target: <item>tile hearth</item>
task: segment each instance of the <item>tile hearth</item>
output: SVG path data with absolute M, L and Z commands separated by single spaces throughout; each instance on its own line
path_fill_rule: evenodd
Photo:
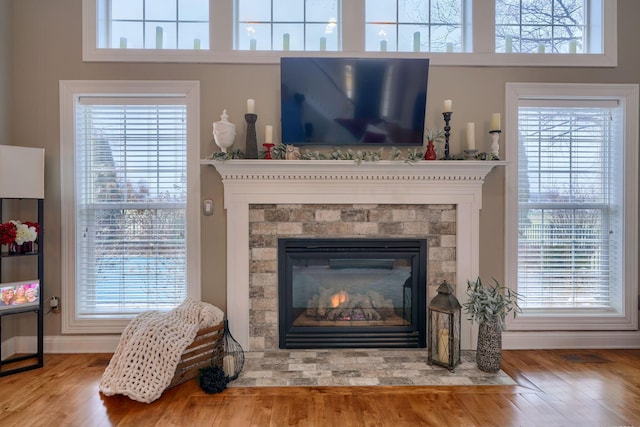
M 452 373 L 441 367 L 427 364 L 427 349 L 321 349 L 319 350 L 287 350 L 253 351 L 245 353 L 245 364 L 239 378 L 229 383 L 227 387 L 325 386 L 401 386 L 516 385 L 515 381 L 502 371 L 495 373 L 488 373 L 478 370 L 475 361 L 475 351 L 461 351 L 461 362 Z

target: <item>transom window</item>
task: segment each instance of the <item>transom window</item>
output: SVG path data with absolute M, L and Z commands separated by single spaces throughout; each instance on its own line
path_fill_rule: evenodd
M 366 0 L 365 23 L 366 37 L 366 51 L 433 52 L 453 52 L 462 50 L 462 31 L 463 13 L 462 0 Z
M 600 53 L 602 48 L 591 49 L 585 44 L 586 28 L 586 3 L 592 3 L 585 0 L 496 0 L 496 51 L 508 53 L 564 53 L 573 54 L 586 52 L 593 53 Z
M 430 53 L 431 65 L 510 66 L 613 66 L 617 64 L 616 0 L 295 0 L 232 0 L 221 2 L 204 0 L 83 0 L 83 59 L 87 61 L 277 63 L 282 55 L 295 56 L 328 52 L 344 52 L 354 56 L 377 56 L 391 54 L 408 57 Z
M 278 50 L 287 51 L 291 50 L 330 51 L 340 50 L 341 43 L 339 23 L 341 0 L 262 0 L 258 1 L 246 0 L 237 0 L 237 19 L 235 49 L 242 50 Z
M 98 24 L 97 31 L 98 48 L 137 49 L 209 49 L 209 0 L 98 0 L 97 17 Z

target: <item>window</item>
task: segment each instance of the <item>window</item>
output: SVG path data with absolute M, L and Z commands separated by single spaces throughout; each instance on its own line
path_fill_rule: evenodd
M 514 85 L 508 85 L 508 114 L 514 114 L 508 124 L 515 129 L 511 136 L 518 143 L 507 180 L 516 184 L 508 194 L 509 242 L 507 252 L 515 257 L 508 260 L 510 283 L 514 283 L 522 298 L 520 305 L 524 311 L 513 324 L 516 329 L 637 329 L 637 286 L 633 283 L 637 273 L 629 270 L 637 258 L 637 242 L 629 236 L 637 236 L 637 146 L 638 140 L 637 129 L 630 125 L 638 113 L 638 87 L 631 85 Z
M 209 49 L 209 0 L 98 0 L 97 15 L 97 44 L 98 48 L 143 49 Z
M 348 0 L 237 0 L 221 2 L 210 0 L 83 0 L 83 60 L 88 61 L 122 61 L 278 63 L 279 57 L 337 52 L 359 56 L 377 56 L 388 52 L 398 56 L 414 56 L 430 52 L 430 65 L 507 66 L 613 66 L 617 64 L 616 0 Z
M 199 238 L 198 183 L 199 145 L 197 137 L 197 83 L 158 83 L 61 82 L 61 90 L 63 142 L 63 199 L 69 202 L 63 205 L 63 246 L 68 249 L 63 252 L 64 301 L 67 309 L 63 324 L 65 332 L 90 331 L 111 332 L 123 326 L 122 322 L 143 311 L 172 309 L 189 296 L 199 298 L 199 288 L 189 289 L 188 284 L 199 284 Z
M 239 50 L 328 51 L 335 51 L 340 50 L 340 42 L 339 7 L 341 2 L 337 0 L 265 0 L 259 1 L 237 0 L 237 31 L 235 43 L 235 48 Z
M 366 45 L 366 51 L 435 52 L 453 52 L 462 50 L 462 33 L 463 9 L 461 0 L 367 0 L 365 13 Z
M 514 52 L 525 53 L 561 53 L 574 54 L 586 52 L 591 53 L 602 53 L 602 45 L 589 46 L 585 43 L 586 29 L 586 9 L 587 3 L 599 3 L 579 0 L 496 0 L 496 51 L 510 53 Z

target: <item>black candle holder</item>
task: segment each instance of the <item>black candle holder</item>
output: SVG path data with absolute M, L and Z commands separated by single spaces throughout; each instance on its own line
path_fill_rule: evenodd
M 445 160 L 449 160 L 450 158 L 449 141 L 451 126 L 450 128 L 449 123 L 451 119 L 452 112 L 443 112 L 444 121 L 445 121 L 444 133 L 445 137 L 444 158 Z
M 246 113 L 245 118 L 247 125 L 245 155 L 245 159 L 257 159 L 258 157 L 257 137 L 256 134 L 255 124 L 257 120 L 257 114 L 252 114 Z

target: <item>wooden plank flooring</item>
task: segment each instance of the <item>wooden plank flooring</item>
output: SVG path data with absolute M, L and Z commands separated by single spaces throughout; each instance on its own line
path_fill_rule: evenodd
M 98 391 L 98 382 L 111 355 L 107 354 L 46 355 L 44 368 L 0 378 L 0 426 L 75 426 L 84 427 L 135 426 L 391 426 L 591 426 L 640 425 L 640 350 L 578 350 L 504 351 L 503 370 L 517 381 L 517 386 L 376 387 L 332 387 L 232 388 L 218 394 L 209 395 L 201 391 L 195 380 L 167 390 L 160 399 L 150 404 L 139 403 L 122 396 L 104 397 Z

